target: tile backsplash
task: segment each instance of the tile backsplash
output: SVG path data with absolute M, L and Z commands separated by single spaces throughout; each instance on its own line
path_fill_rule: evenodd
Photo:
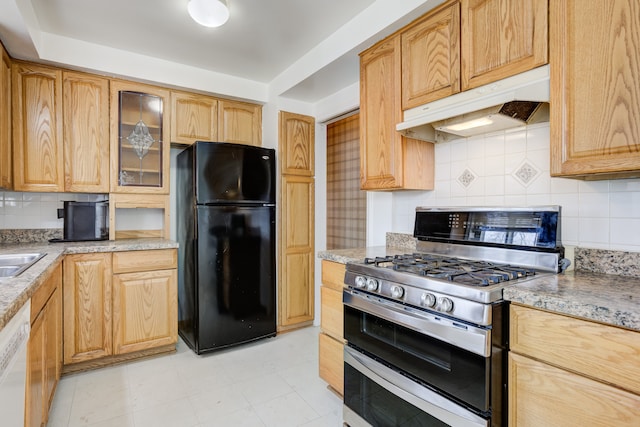
M 97 201 L 106 199 L 109 195 L 103 194 L 54 193 L 8 192 L 4 192 L 0 190 L 0 229 L 61 229 L 63 226 L 63 219 L 57 219 L 57 208 L 63 208 L 63 201 Z
M 416 206 L 526 206 L 556 204 L 562 206 L 561 236 L 564 245 L 616 250 L 640 252 L 640 179 L 589 181 L 549 177 L 550 154 L 548 122 L 501 132 L 435 144 L 435 191 L 410 191 L 392 192 L 392 204 L 379 207 L 392 210 L 392 230 L 379 230 L 383 234 L 389 232 L 412 234 Z M 64 200 L 94 201 L 103 199 L 106 195 L 98 194 L 0 192 L 0 229 L 62 228 L 62 219 L 57 218 L 57 208 L 61 208 Z
M 564 245 L 628 251 L 640 251 L 640 179 L 589 181 L 550 177 L 549 123 L 542 123 L 521 128 L 435 144 L 435 190 L 427 192 L 393 192 L 393 231 L 399 233 L 412 233 L 416 206 L 529 206 L 553 204 L 562 206 L 561 237 Z

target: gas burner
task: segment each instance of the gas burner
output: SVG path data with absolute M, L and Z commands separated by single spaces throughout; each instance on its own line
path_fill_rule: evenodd
M 487 286 L 521 278 L 535 275 L 535 270 L 507 264 L 498 264 L 485 261 L 469 260 L 452 257 L 448 257 L 425 253 L 413 253 L 385 257 L 365 258 L 364 264 L 382 268 L 390 268 L 394 271 L 450 281 L 472 286 Z

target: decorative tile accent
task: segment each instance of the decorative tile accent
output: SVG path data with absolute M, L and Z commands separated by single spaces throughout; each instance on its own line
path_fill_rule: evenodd
M 473 172 L 468 169 L 465 169 L 463 173 L 458 177 L 458 182 L 460 182 L 467 189 L 476 178 L 476 176 Z
M 529 185 L 534 179 L 534 178 L 540 174 L 539 170 L 534 166 L 525 160 L 521 165 L 513 174 L 514 177 L 525 186 Z

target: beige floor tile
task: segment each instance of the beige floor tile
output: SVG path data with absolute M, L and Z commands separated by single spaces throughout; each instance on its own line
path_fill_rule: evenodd
M 203 355 L 196 355 L 179 339 L 176 353 L 63 377 L 58 386 L 50 415 L 49 427 L 160 427 L 164 426 L 177 427 L 243 427 L 288 427 L 342 427 L 342 402 L 318 376 L 318 327 L 310 327 L 252 343 Z

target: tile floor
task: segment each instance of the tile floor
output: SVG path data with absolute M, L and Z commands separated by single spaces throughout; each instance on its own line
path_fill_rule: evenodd
M 174 354 L 63 377 L 58 386 L 50 414 L 49 427 L 73 427 L 80 426 L 103 427 L 220 427 L 233 426 L 266 427 L 273 426 L 342 427 L 342 403 L 339 397 L 327 389 L 326 384 L 318 376 L 318 327 L 310 327 L 238 347 L 198 357 L 180 340 Z

